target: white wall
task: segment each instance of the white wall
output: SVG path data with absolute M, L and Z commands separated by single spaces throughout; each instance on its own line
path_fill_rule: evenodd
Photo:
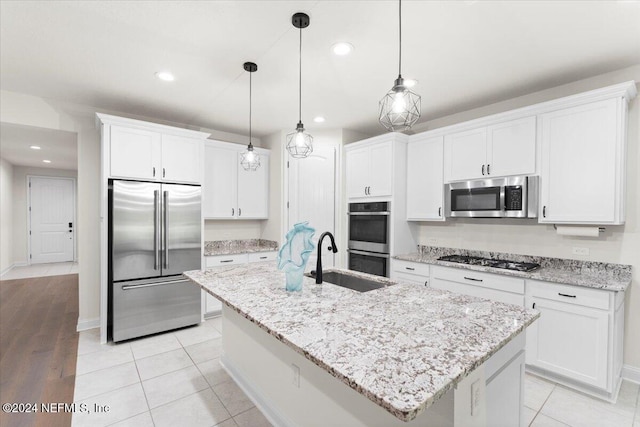
M 640 176 L 638 170 L 640 163 L 640 97 L 636 97 L 629 105 L 627 167 L 626 224 L 622 226 L 606 226 L 606 232 L 599 238 L 587 238 L 558 236 L 551 225 L 538 225 L 535 220 L 520 221 L 455 219 L 442 223 L 421 223 L 419 230 L 419 244 L 566 258 L 626 264 L 633 265 L 633 282 L 626 296 L 624 364 L 640 368 Z M 441 127 L 500 112 L 631 80 L 640 81 L 640 65 L 587 79 L 484 107 L 433 120 L 417 128 L 415 132 Z M 590 255 L 581 257 L 572 254 L 572 247 L 585 247 L 590 249 Z
M 28 263 L 29 256 L 28 249 L 28 187 L 27 176 L 69 177 L 76 178 L 78 173 L 74 170 L 68 170 L 48 168 L 43 168 L 19 166 L 13 166 L 13 185 L 12 189 L 13 205 L 13 263 L 18 264 L 24 264 Z M 76 238 L 76 257 L 78 254 L 78 238 Z
M 284 238 L 283 226 L 282 224 L 284 212 L 283 201 L 284 182 L 283 167 L 283 157 L 284 143 L 286 136 L 286 132 L 280 131 L 263 138 L 263 148 L 272 150 L 270 155 L 269 198 L 269 219 L 262 222 L 262 238 L 276 241 L 280 246 Z
M 0 275 L 13 266 L 13 165 L 4 159 L 0 157 Z
M 262 230 L 262 221 L 258 220 L 205 220 L 204 241 L 223 240 L 248 239 L 257 239 L 261 238 Z

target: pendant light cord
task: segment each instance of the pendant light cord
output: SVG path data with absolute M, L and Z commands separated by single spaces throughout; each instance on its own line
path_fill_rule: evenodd
M 249 99 L 250 103 L 249 120 L 249 146 L 252 147 L 252 95 L 252 72 L 249 73 L 250 77 L 250 84 Z
M 402 48 L 402 14 L 401 1 L 403 0 L 399 0 L 399 76 L 401 76 L 401 68 Z
M 302 61 L 301 57 L 302 53 L 302 28 L 300 28 L 299 31 L 299 122 L 301 122 L 301 87 Z

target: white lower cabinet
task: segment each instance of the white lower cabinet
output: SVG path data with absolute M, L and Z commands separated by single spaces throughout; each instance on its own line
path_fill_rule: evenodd
M 432 274 L 431 287 L 438 289 L 442 289 L 454 292 L 522 306 L 524 305 L 524 279 L 513 277 L 509 277 L 493 274 L 439 266 L 432 266 Z
M 240 265 L 257 262 L 272 261 L 276 259 L 278 252 L 276 251 L 270 251 L 268 252 L 258 252 L 235 254 L 228 255 L 206 256 L 204 265 L 207 268 L 222 266 L 236 265 Z M 222 307 L 222 303 L 216 298 L 204 291 L 203 292 L 205 302 L 204 313 L 205 318 L 216 316 L 220 314 Z
M 430 267 L 428 264 L 392 259 L 391 264 L 391 279 L 423 286 L 430 286 Z
M 527 331 L 527 363 L 533 370 L 580 389 L 585 392 L 611 400 L 615 398 L 620 381 L 622 362 L 622 334 L 624 310 L 624 293 L 527 280 L 527 305 L 541 312 L 540 318 Z

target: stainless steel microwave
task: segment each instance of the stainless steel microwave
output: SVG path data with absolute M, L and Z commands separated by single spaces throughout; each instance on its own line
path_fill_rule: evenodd
M 445 217 L 510 218 L 536 218 L 538 209 L 538 176 L 513 176 L 511 177 L 485 179 L 451 183 L 445 185 Z

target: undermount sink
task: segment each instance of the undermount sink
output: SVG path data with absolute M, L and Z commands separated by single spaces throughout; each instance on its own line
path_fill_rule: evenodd
M 394 283 L 382 283 L 377 281 L 354 275 L 338 271 L 323 271 L 322 274 L 323 282 L 325 282 L 350 289 L 360 292 L 366 292 L 385 287 Z M 315 278 L 315 274 L 307 273 L 306 276 Z

